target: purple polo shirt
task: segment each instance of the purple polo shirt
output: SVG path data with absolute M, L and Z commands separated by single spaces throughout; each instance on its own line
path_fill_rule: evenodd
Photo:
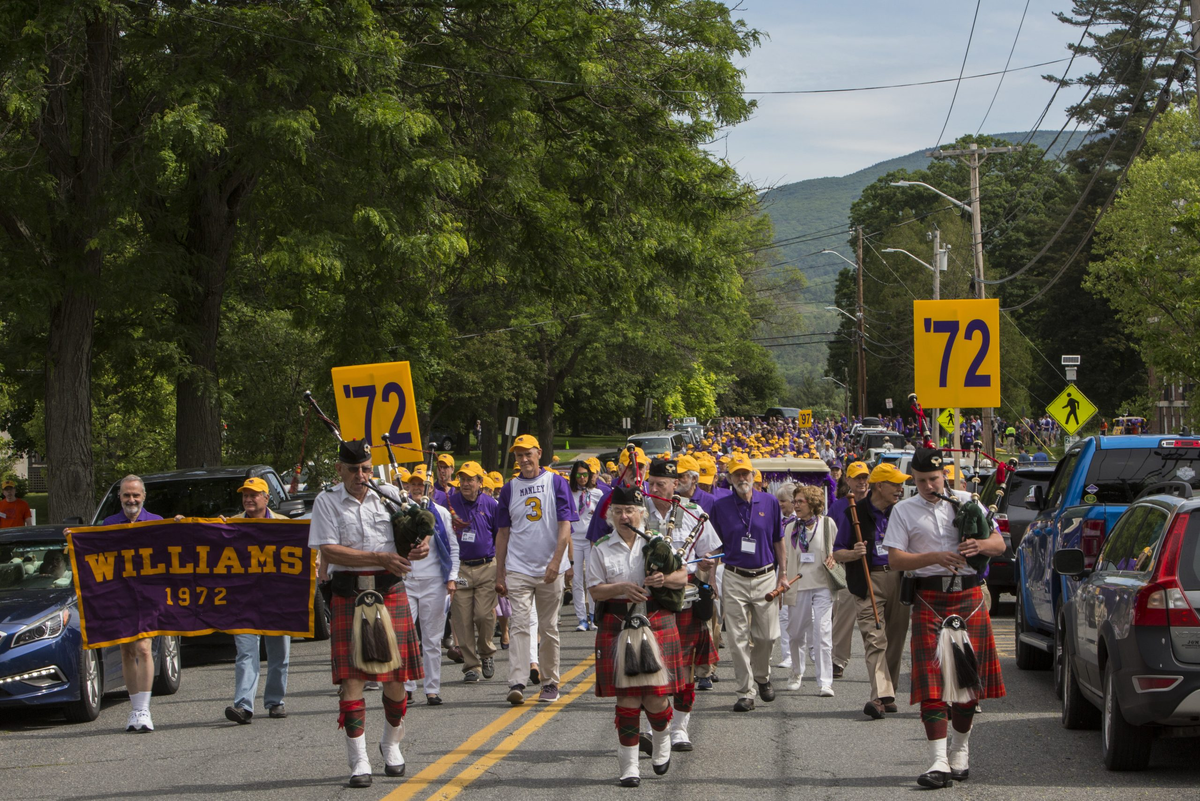
M 606 493 L 611 491 L 611 486 L 606 482 L 602 480 L 597 479 L 596 484 L 596 488 L 601 490 L 602 492 Z
M 842 498 L 834 500 L 828 509 L 827 516 L 833 520 L 834 524 L 840 528 L 842 518 L 848 515 L 849 499 L 849 495 Z
M 109 525 L 126 524 L 130 523 L 123 511 L 121 511 L 104 519 L 102 525 Z M 162 520 L 161 516 L 148 512 L 143 508 L 136 519 L 131 522 L 140 522 Z
M 474 502 L 468 503 L 459 491 L 451 495 L 449 501 L 450 508 L 458 518 L 468 523 L 470 528 L 463 531 L 456 531 L 455 535 L 459 541 L 459 557 L 462 562 L 496 557 L 494 541 L 497 528 L 496 518 L 499 502 L 482 491 Z M 467 542 L 462 539 L 467 530 L 475 533 L 474 542 Z
M 435 486 L 433 487 L 432 498 L 433 502 L 447 509 L 449 508 L 448 494 Z
M 761 568 L 775 563 L 774 544 L 782 539 L 782 513 L 778 500 L 771 494 L 754 490 L 749 503 L 733 492 L 717 499 L 710 514 L 710 520 L 723 544 L 724 556 L 722 560 L 726 565 L 751 570 Z M 753 552 L 743 552 L 743 539 L 748 537 L 754 540 Z
M 863 526 L 862 537 L 867 546 L 868 564 L 873 567 L 880 567 L 888 564 L 888 557 L 878 555 L 877 548 L 882 543 L 893 506 L 882 512 L 875 508 L 874 531 L 867 531 L 866 521 L 860 518 L 860 522 Z M 838 532 L 834 546 L 834 550 L 852 550 L 857 541 L 852 522 L 848 509 L 837 522 L 838 526 Z
M 712 508 L 716 501 L 716 497 L 711 493 L 702 489 L 701 487 L 696 486 L 690 499 L 701 507 L 707 513 L 711 516 L 712 512 Z

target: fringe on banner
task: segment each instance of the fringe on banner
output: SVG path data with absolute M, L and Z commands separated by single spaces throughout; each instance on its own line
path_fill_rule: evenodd
M 352 626 L 351 651 L 352 662 L 357 669 L 365 673 L 375 675 L 388 673 L 397 669 L 403 664 L 391 618 L 381 595 L 370 590 L 359 594 L 355 602 L 354 622 Z
M 661 650 L 648 619 L 641 615 L 634 615 L 626 621 L 625 627 L 617 637 L 615 660 L 615 686 L 620 689 L 635 687 L 656 687 L 666 685 L 670 679 L 664 664 Z
M 965 704 L 975 701 L 981 688 L 977 657 L 967 632 L 965 620 L 957 615 L 951 615 L 944 619 L 939 635 L 936 660 L 942 676 L 942 701 L 953 704 Z

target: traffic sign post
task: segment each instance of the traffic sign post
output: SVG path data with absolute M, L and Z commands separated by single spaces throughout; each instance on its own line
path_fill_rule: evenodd
M 892 398 L 885 398 L 885 407 L 889 410 L 893 410 L 893 402 Z
M 914 301 L 914 389 L 924 403 L 933 408 L 992 408 L 1000 406 L 999 299 L 965 300 Z
M 1047 413 L 1053 417 L 1067 434 L 1073 435 L 1093 416 L 1098 412 L 1097 407 L 1073 384 L 1069 384 L 1046 408 Z

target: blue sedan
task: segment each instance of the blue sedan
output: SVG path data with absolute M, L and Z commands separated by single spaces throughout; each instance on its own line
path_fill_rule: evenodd
M 78 611 L 63 525 L 8 529 L 0 533 L 0 709 L 41 706 L 61 709 L 70 722 L 92 721 L 98 717 L 103 696 L 124 686 L 119 648 L 83 649 Z M 171 695 L 179 689 L 181 668 L 178 637 L 155 637 L 152 647 L 155 670 L 154 694 Z

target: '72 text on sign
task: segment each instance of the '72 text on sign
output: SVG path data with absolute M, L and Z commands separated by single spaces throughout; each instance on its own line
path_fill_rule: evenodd
M 937 408 L 977 408 L 1000 406 L 1000 362 L 999 299 L 966 300 L 914 301 L 914 388 L 924 406 Z

